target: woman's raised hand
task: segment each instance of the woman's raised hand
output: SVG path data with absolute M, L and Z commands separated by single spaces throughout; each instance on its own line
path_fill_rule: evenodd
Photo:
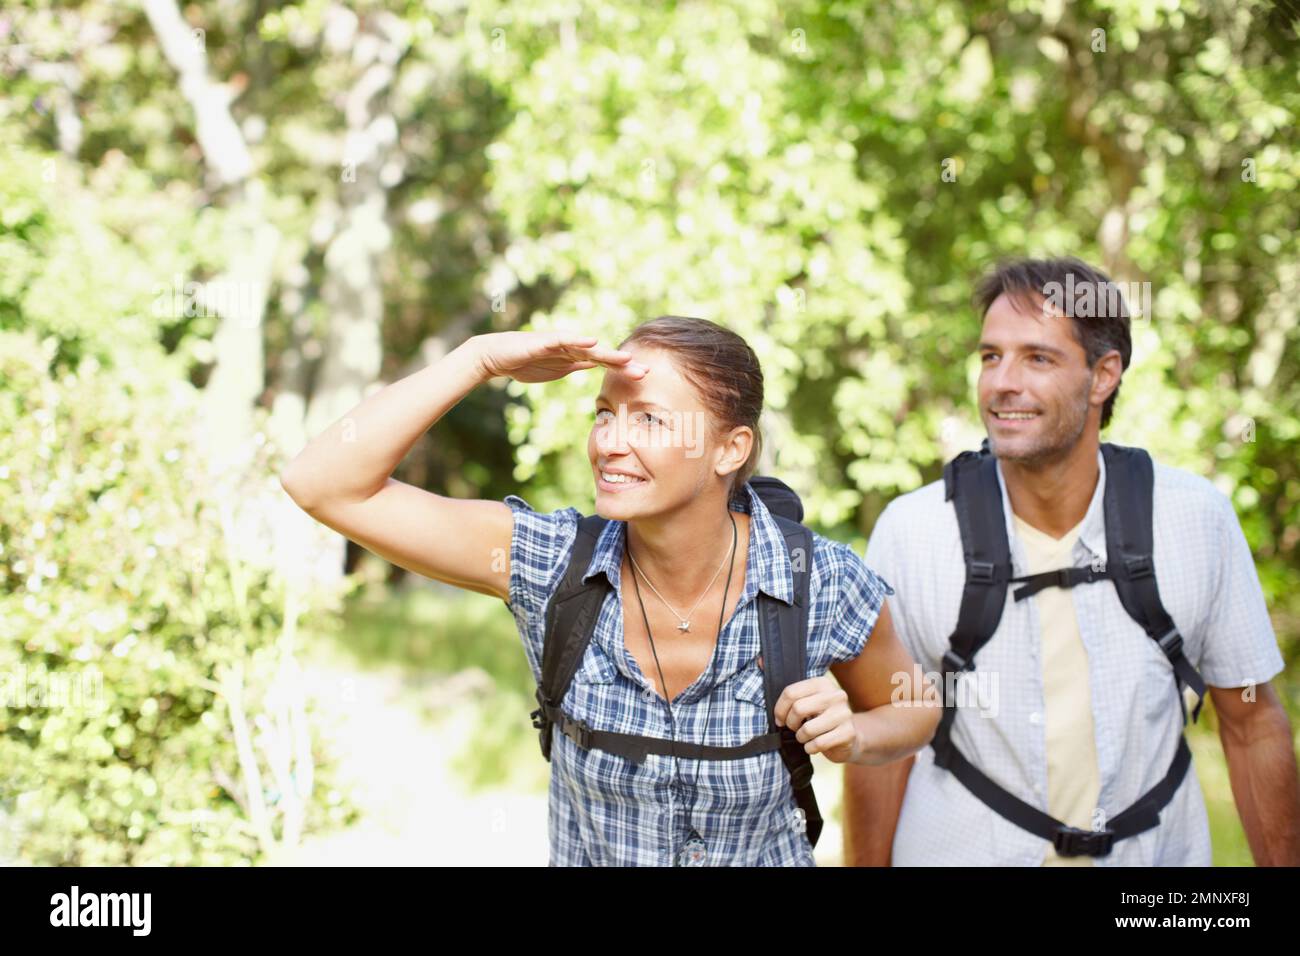
M 511 544 L 514 520 L 512 509 L 500 500 L 448 498 L 394 479 L 391 474 L 420 438 L 468 393 L 492 376 L 505 375 L 529 383 L 552 381 L 579 370 L 602 365 L 641 380 L 649 369 L 632 361 L 631 353 L 598 345 L 596 337 L 546 332 L 504 332 L 472 337 L 434 363 L 368 396 L 326 431 L 315 437 L 281 473 L 281 484 L 290 497 L 312 517 L 388 561 L 435 580 L 509 600 Z
M 527 331 L 512 331 L 479 335 L 470 340 L 475 346 L 479 366 L 485 379 L 503 375 L 525 383 L 535 383 L 556 380 L 576 371 L 601 366 L 622 371 L 639 380 L 649 370 L 643 365 L 632 361 L 631 353 L 599 345 L 596 337 L 558 333 Z

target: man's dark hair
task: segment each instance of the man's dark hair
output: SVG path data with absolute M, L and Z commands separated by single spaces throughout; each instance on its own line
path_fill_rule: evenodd
M 1075 339 L 1084 348 L 1090 368 L 1111 349 L 1120 352 L 1122 369 L 1127 369 L 1131 355 L 1130 317 L 1121 290 L 1106 274 L 1073 257 L 1044 259 L 1018 258 L 1002 261 L 978 282 L 973 300 L 982 318 L 997 298 L 1004 293 L 1023 311 L 1041 311 L 1043 303 L 1038 297 L 1049 301 L 1071 319 Z M 1101 426 L 1108 425 L 1119 390 L 1119 385 L 1103 404 Z

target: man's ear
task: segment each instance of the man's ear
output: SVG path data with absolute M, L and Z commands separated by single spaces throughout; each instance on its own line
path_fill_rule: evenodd
M 1123 372 L 1123 364 L 1121 354 L 1116 350 L 1111 350 L 1100 357 L 1093 367 L 1093 382 L 1090 398 L 1093 404 L 1100 406 L 1112 395 L 1119 386 Z

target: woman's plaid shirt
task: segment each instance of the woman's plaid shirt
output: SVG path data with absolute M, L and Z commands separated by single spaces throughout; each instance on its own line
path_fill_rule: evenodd
M 726 761 L 680 759 L 680 789 L 672 756 L 648 755 L 642 765 L 600 750 L 585 751 L 559 732 L 553 740 L 549 807 L 550 865 L 671 865 L 693 824 L 705 840 L 707 865 L 812 866 L 814 856 L 799 819 L 787 771 L 777 751 Z M 792 595 L 791 567 L 782 532 L 749 483 L 731 507 L 751 515 L 748 560 L 740 602 L 717 643 L 711 667 L 672 701 L 678 739 L 718 746 L 736 746 L 767 732 L 756 597 L 758 590 L 788 600 Z M 624 646 L 621 579 L 626 523 L 610 520 L 598 540 L 586 576 L 604 573 L 613 587 L 599 615 L 591 643 L 561 704 L 565 712 L 596 729 L 666 738 L 673 736 L 668 709 Z M 807 677 L 824 674 L 831 664 L 851 660 L 862 651 L 890 588 L 849 546 L 815 535 L 811 569 Z M 568 565 L 580 514 L 574 507 L 541 514 L 513 494 L 504 499 L 514 512 L 508 599 L 535 679 L 540 679 L 545 610 Z M 690 824 L 686 812 L 693 791 L 695 799 Z

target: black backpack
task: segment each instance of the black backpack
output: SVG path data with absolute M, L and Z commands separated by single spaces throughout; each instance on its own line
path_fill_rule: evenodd
M 1010 552 L 994 456 L 989 451 L 987 438 L 979 452 L 962 452 L 944 468 L 945 500 L 954 500 L 967 570 L 958 621 L 942 663 L 944 687 L 949 687 L 949 675 L 974 669 L 973 658 L 997 631 L 1010 583 L 1019 583 L 1013 598 L 1018 602 L 1047 587 L 1068 588 L 1105 579 L 1112 580 L 1124 609 L 1160 647 L 1173 667 L 1184 727 L 1188 721 L 1182 688 L 1189 685 L 1199 697 L 1190 720 L 1197 721 L 1206 690 L 1204 681 L 1183 653 L 1183 639 L 1160 600 L 1153 561 L 1153 464 L 1145 450 L 1103 443 L 1101 447 L 1106 469 L 1104 502 L 1107 566 L 1073 567 L 1012 578 Z M 952 772 L 970 792 L 1003 817 L 1052 843 L 1060 856 L 1106 856 L 1115 842 L 1158 826 L 1160 812 L 1172 798 L 1190 765 L 1191 753 L 1184 735 L 1165 778 L 1098 831 L 1071 827 L 1009 793 L 971 764 L 955 747 L 950 735 L 957 708 L 945 693 L 945 711 L 932 742 L 936 765 Z
M 557 729 L 581 748 L 605 750 L 641 764 L 647 754 L 675 755 L 683 758 L 717 760 L 739 759 L 778 749 L 790 774 L 795 797 L 810 844 L 815 848 L 823 823 L 811 784 L 813 769 L 810 756 L 788 727 L 776 728 L 773 708 L 784 687 L 806 678 L 810 562 L 813 549 L 812 532 L 802 524 L 803 508 L 797 493 L 775 477 L 757 476 L 749 481 L 782 530 L 793 573 L 793 603 L 788 604 L 761 591 L 757 595 L 768 731 L 737 747 L 706 746 L 667 739 L 596 730 L 564 712 L 560 705 L 591 639 L 601 606 L 612 588 L 603 574 L 583 582 L 597 539 L 608 520 L 596 515 L 582 517 L 567 569 L 546 610 L 541 682 L 535 694 L 539 706 L 530 716 L 539 733 L 542 753 L 549 762 L 553 729 Z

